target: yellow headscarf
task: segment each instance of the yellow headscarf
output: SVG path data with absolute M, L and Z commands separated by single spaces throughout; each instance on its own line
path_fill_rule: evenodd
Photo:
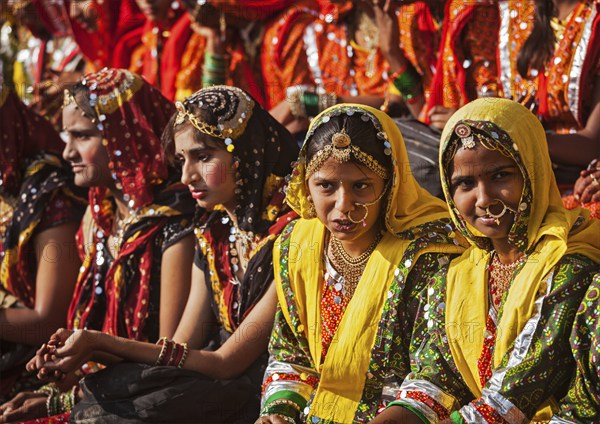
M 452 262 L 447 276 L 446 317 L 449 344 L 456 364 L 473 395 L 479 398 L 482 389 L 478 375 L 477 361 L 482 350 L 486 318 L 488 313 L 487 296 L 487 266 L 492 248 L 489 240 L 465 221 L 452 200 L 449 187 L 448 162 L 451 158 L 448 153 L 456 126 L 464 123 L 485 133 L 501 151 L 515 160 L 524 177 L 525 183 L 519 209 L 509 235 L 511 242 L 529 255 L 527 260 L 512 282 L 498 327 L 496 344 L 494 350 L 493 367 L 497 368 L 514 341 L 534 312 L 534 302 L 545 289 L 545 278 L 564 255 L 578 253 L 600 262 L 600 222 L 589 218 L 589 213 L 581 209 L 567 211 L 563 206 L 550 161 L 544 129 L 537 118 L 526 108 L 511 100 L 486 98 L 477 100 L 463 107 L 451 117 L 442 135 L 440 153 L 440 170 L 443 189 L 449 205 L 452 218 L 458 228 L 470 241 L 471 247 Z
M 360 114 L 366 125 L 373 125 L 377 130 L 384 148 L 390 148 L 394 172 L 390 192 L 387 197 L 386 233 L 369 260 L 360 282 L 337 330 L 336 336 L 322 364 L 321 319 L 320 303 L 324 274 L 322 258 L 325 246 L 326 227 L 317 219 L 308 219 L 308 190 L 305 180 L 307 142 L 303 147 L 287 192 L 287 200 L 293 209 L 303 217 L 294 227 L 290 241 L 290 250 L 287 259 L 288 274 L 282 277 L 279 247 L 274 252 L 275 277 L 279 301 L 286 319 L 294 332 L 307 338 L 314 367 L 320 375 L 320 383 L 312 403 L 310 415 L 340 423 L 352 423 L 360 401 L 382 312 L 394 279 L 402 283 L 420 255 L 427 252 L 459 253 L 464 250 L 449 239 L 454 236 L 445 203 L 434 197 L 418 185 L 411 173 L 402 136 L 398 128 L 387 115 L 373 108 L 361 105 L 338 105 L 325 111 L 313 120 L 307 136 L 307 141 L 318 127 L 329 121 L 331 116 Z M 289 279 L 301 324 L 293 327 L 281 278 Z M 415 247 L 415 239 L 427 242 Z M 431 233 L 437 234 L 435 242 L 429 239 Z

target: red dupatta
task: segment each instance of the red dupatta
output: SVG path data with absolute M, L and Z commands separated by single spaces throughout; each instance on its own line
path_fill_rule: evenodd
M 151 273 L 153 262 L 158 259 L 154 240 L 171 218 L 191 213 L 194 204 L 181 183 L 168 183 L 169 173 L 164 153 L 161 146 L 160 137 L 175 107 L 156 89 L 136 75 L 122 69 L 105 69 L 82 79 L 82 84 L 89 88 L 90 103 L 95 108 L 110 161 L 109 165 L 117 188 L 122 190 L 133 219 L 125 229 L 123 243 L 109 268 L 104 265 L 107 260 L 104 251 L 115 217 L 114 205 L 105 187 L 95 187 L 90 190 L 90 205 L 91 219 L 88 225 L 83 225 L 79 237 L 86 242 L 87 251 L 69 310 L 68 320 L 70 328 L 95 328 L 107 333 L 144 341 L 153 335 L 146 332 L 151 295 L 157 288 L 151 283 L 159 277 Z
M 97 16 L 96 23 L 97 27 L 96 31 L 90 31 L 82 26 L 77 20 L 71 19 L 72 30 L 75 38 L 83 53 L 94 65 L 98 70 L 104 67 L 129 68 L 133 51 L 141 43 L 142 29 L 145 19 L 134 0 L 106 0 L 102 2 L 96 1 L 90 2 L 89 6 Z
M 427 111 L 438 105 L 457 109 L 476 98 L 476 90 L 480 84 L 486 87 L 490 86 L 497 92 L 496 51 L 494 45 L 499 28 L 499 20 L 496 2 L 492 0 L 475 4 L 454 0 L 448 2 L 445 9 L 441 43 L 427 107 Z M 465 51 L 464 43 L 478 39 L 477 46 L 479 51 Z M 464 34 L 465 30 L 470 25 L 475 25 L 468 34 Z M 481 62 L 489 61 L 487 65 Z M 427 116 L 425 121 L 429 123 Z

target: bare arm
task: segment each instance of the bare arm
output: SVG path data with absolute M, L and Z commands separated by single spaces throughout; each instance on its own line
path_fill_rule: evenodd
M 195 371 L 216 379 L 232 379 L 248 368 L 266 349 L 272 328 L 276 304 L 275 286 L 271 285 L 266 293 L 226 343 L 214 352 L 190 350 L 183 368 Z M 45 354 L 40 352 L 27 366 L 28 370 L 40 370 L 41 375 L 47 375 L 56 370 L 69 372 L 88 360 L 94 351 L 105 352 L 128 361 L 150 364 L 155 364 L 162 346 L 108 335 L 97 331 L 79 330 L 72 332 L 62 329 L 55 333 L 62 347 L 47 353 L 56 353 L 57 358 L 46 361 Z M 205 323 L 199 322 L 200 327 Z M 41 349 L 48 349 L 44 345 Z
M 594 82 L 593 107 L 584 129 L 572 134 L 548 134 L 547 138 L 550 156 L 554 162 L 562 164 L 576 165 L 585 168 L 592 158 L 600 157 L 600 77 L 596 77 Z
M 379 26 L 379 48 L 389 65 L 390 69 L 390 75 L 412 66 L 406 57 L 400 46 L 400 23 L 396 14 L 396 4 L 391 0 L 386 0 L 373 6 L 378 28 Z M 411 102 L 405 102 L 406 105 L 413 117 L 418 118 L 425 103 L 424 97 L 420 95 Z M 356 102 L 375 107 L 379 107 L 382 103 L 374 104 L 358 101 Z M 395 100 L 401 99 L 399 97 Z
M 78 223 L 66 223 L 43 231 L 35 236 L 33 242 L 37 258 L 36 296 L 34 308 L 12 308 L 0 310 L 0 339 L 29 345 L 38 346 L 45 342 L 55 330 L 65 325 L 68 307 L 70 303 L 81 263 L 74 249 L 75 243 L 75 235 Z
M 162 255 L 161 266 L 160 324 L 159 332 L 160 336 L 173 337 L 184 312 L 185 305 L 189 295 L 194 253 L 194 235 L 190 234 L 166 249 Z
M 201 269 L 194 265 L 192 271 L 191 288 L 183 316 L 175 333 L 173 339 L 178 342 L 187 342 L 190 349 L 199 349 L 205 346 L 207 338 L 216 328 L 216 321 L 212 313 L 208 289 L 206 285 L 204 273 Z

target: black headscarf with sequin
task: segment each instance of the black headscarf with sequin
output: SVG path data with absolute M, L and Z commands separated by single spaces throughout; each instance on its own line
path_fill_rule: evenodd
M 291 173 L 293 161 L 297 160 L 299 149 L 292 135 L 249 95 L 241 89 L 225 86 L 216 86 L 200 90 L 177 106 L 178 112 L 172 119 L 163 137 L 167 152 L 172 152 L 174 134 L 183 130 L 186 125 L 192 125 L 203 142 L 209 142 L 229 151 L 238 163 L 235 213 L 239 229 L 260 239 L 257 250 L 252 253 L 242 280 L 237 282 L 235 276 L 235 264 L 232 259 L 230 236 L 235 229 L 226 212 L 218 208 L 200 219 L 200 226 L 196 232 L 199 244 L 195 263 L 203 270 L 211 296 L 212 308 L 223 329 L 229 334 L 234 331 L 262 297 L 273 280 L 272 251 L 275 238 L 291 220 L 298 216 L 284 203 L 285 177 Z
M 227 86 L 212 86 L 198 91 L 184 101 L 182 106 L 201 122 L 217 129 L 217 136 L 211 137 L 218 142 L 221 142 L 240 164 L 237 179 L 238 186 L 236 214 L 240 230 L 263 235 L 274 221 L 264 216 L 265 209 L 268 204 L 270 180 L 273 176 L 284 177 L 291 172 L 291 163 L 297 160 L 299 149 L 292 135 L 280 124 L 248 94 L 239 88 Z M 165 138 L 167 144 L 172 144 L 174 133 L 181 131 L 189 122 L 188 118 L 180 121 L 175 116 L 174 127 L 170 124 Z

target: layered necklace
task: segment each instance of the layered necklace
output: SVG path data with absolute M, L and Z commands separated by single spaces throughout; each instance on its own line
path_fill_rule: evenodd
M 345 282 L 344 287 L 344 294 L 349 298 L 352 296 L 359 282 L 368 260 L 382 238 L 383 234 L 379 232 L 377 236 L 364 252 L 360 256 L 353 258 L 346 252 L 340 240 L 331 235 L 328 248 L 328 257 L 335 270 L 343 277 Z
M 120 250 L 122 246 L 124 240 L 125 232 L 132 223 L 136 220 L 137 216 L 135 212 L 131 211 L 127 217 L 123 218 L 120 217 L 118 211 L 115 215 L 115 226 L 116 228 L 113 235 L 113 251 L 110 252 L 116 257 L 116 255 Z
M 375 74 L 375 62 L 379 40 L 379 30 L 374 20 L 364 11 L 359 11 L 357 18 L 357 28 L 361 34 L 364 42 L 368 51 L 366 70 L 365 74 L 368 78 L 372 78 Z
M 233 277 L 232 284 L 239 284 L 240 282 L 237 276 L 238 271 L 246 269 L 252 254 L 260 239 L 260 237 L 251 232 L 246 232 L 240 229 L 231 222 L 230 230 L 230 234 L 228 239 L 229 243 L 229 253 L 230 261 Z M 230 217 L 222 217 L 222 223 L 225 224 L 230 223 Z
M 488 265 L 490 293 L 493 305 L 496 310 L 499 310 L 504 294 L 508 289 L 512 280 L 513 273 L 517 267 L 525 261 L 526 255 L 522 256 L 514 262 L 507 264 L 503 264 L 500 260 L 498 254 L 494 251 L 492 254 L 492 259 L 489 267 Z

